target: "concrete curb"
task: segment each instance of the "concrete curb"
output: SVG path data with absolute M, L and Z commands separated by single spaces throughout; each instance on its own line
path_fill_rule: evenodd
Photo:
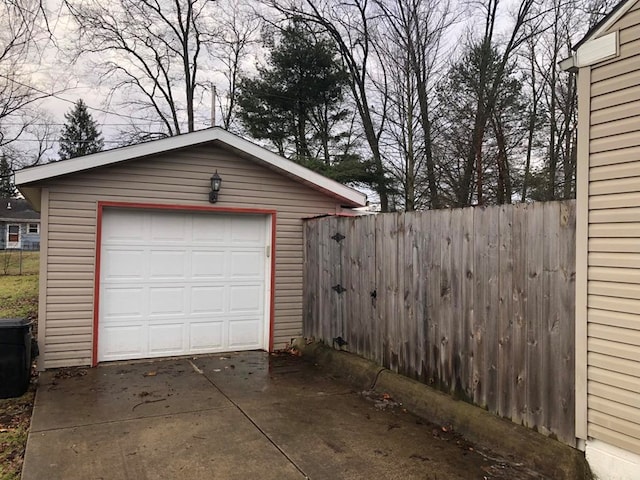
M 487 448 L 554 479 L 561 480 L 593 479 L 583 453 L 577 450 L 527 428 L 498 417 L 482 409 L 462 401 L 455 400 L 449 396 L 412 379 L 402 376 L 351 353 L 335 350 L 321 343 L 307 343 L 301 339 L 294 342 L 294 346 L 306 357 L 312 360 L 324 369 L 361 389 L 374 389 L 379 392 L 389 394 L 411 412 L 437 424 L 452 426 L 454 430 L 470 441 L 482 447 Z

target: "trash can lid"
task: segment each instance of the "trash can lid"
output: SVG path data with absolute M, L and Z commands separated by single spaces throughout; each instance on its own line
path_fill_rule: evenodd
M 0 318 L 0 329 L 4 328 L 8 328 L 23 327 L 31 325 L 33 322 L 27 318 Z

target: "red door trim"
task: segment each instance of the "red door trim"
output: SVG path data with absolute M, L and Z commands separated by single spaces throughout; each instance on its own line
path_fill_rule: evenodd
M 102 220 L 104 208 L 114 208 L 142 210 L 147 209 L 171 211 L 248 214 L 258 214 L 271 216 L 271 259 L 269 325 L 269 338 L 268 347 L 269 351 L 273 351 L 274 339 L 275 311 L 275 302 L 276 232 L 277 214 L 276 210 L 226 207 L 181 205 L 175 204 L 161 204 L 97 201 L 97 221 L 94 289 L 93 328 L 92 366 L 97 366 L 98 346 L 98 334 L 100 291 L 101 243 L 102 235 Z

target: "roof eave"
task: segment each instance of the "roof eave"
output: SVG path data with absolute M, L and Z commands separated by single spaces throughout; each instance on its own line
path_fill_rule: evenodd
M 15 176 L 15 184 L 32 205 L 39 205 L 39 187 L 37 193 L 33 188 L 37 182 L 96 168 L 208 143 L 218 142 L 224 147 L 244 153 L 263 165 L 289 176 L 344 203 L 346 206 L 366 206 L 366 195 L 360 192 L 321 175 L 265 149 L 256 144 L 235 135 L 223 129 L 217 127 L 191 133 L 107 151 L 16 171 Z

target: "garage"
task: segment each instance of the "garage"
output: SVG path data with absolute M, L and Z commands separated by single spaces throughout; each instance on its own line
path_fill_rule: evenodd
M 15 183 L 30 204 L 41 214 L 40 290 L 37 327 L 40 369 L 94 365 L 103 362 L 252 350 L 272 351 L 285 348 L 294 338 L 303 334 L 304 301 L 303 296 L 304 241 L 303 219 L 320 215 L 353 214 L 351 209 L 366 205 L 365 195 L 218 127 L 32 167 L 16 172 Z
M 160 357 L 212 352 L 267 349 L 268 326 L 265 306 L 268 298 L 267 282 L 269 266 L 267 258 L 269 222 L 267 216 L 205 213 L 107 208 L 102 214 L 98 351 L 98 361 Z

